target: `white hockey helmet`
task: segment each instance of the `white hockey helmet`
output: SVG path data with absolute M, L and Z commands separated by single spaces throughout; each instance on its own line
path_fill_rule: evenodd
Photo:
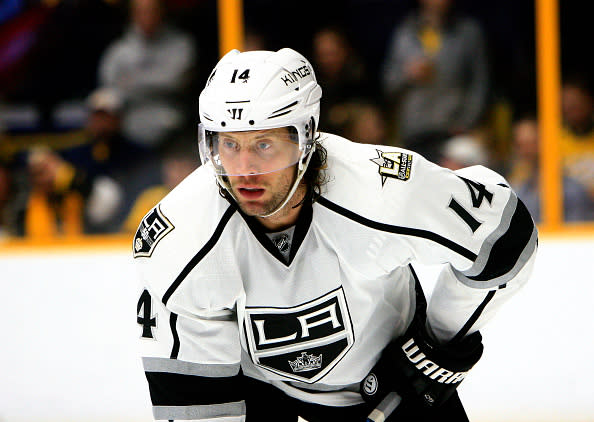
M 226 176 L 237 176 L 270 173 L 297 164 L 297 178 L 289 196 L 291 196 L 306 169 L 314 149 L 315 132 L 319 121 L 320 100 L 322 91 L 316 80 L 312 66 L 306 58 L 292 49 L 286 48 L 277 51 L 259 51 L 241 52 L 233 50 L 226 54 L 214 68 L 199 98 L 199 113 L 201 122 L 199 126 L 199 150 L 202 164 L 211 164 L 221 185 L 230 191 Z M 282 160 L 267 160 L 263 154 L 262 160 L 247 171 L 239 172 L 226 164 L 225 141 L 222 133 L 254 131 L 285 127 L 289 129 L 283 147 Z

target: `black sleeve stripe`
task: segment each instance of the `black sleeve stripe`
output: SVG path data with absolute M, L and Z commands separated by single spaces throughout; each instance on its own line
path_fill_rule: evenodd
M 525 252 L 528 246 L 531 252 L 536 245 L 536 230 L 531 215 L 522 201 L 518 197 L 516 206 L 507 231 L 496 240 L 491 249 L 484 267 L 480 273 L 476 275 L 468 275 L 467 278 L 476 282 L 481 282 L 493 280 L 510 273 L 525 256 Z M 498 280 L 497 285 L 504 283 Z
M 173 343 L 172 347 L 171 356 L 170 354 L 171 359 L 176 359 L 179 353 L 180 345 L 180 341 L 179 336 L 177 330 L 177 321 L 178 315 L 174 313 L 171 313 L 169 322 L 173 338 Z
M 472 266 L 462 273 L 467 277 L 476 276 L 482 272 L 487 264 L 490 254 L 494 245 L 500 237 L 506 233 L 509 229 L 512 219 L 517 207 L 517 203 L 518 199 L 516 195 L 511 194 L 507 203 L 503 209 L 499 225 L 484 239 L 477 257 Z
M 163 296 L 162 301 L 165 305 L 171 296 L 187 276 L 192 270 L 216 244 L 231 217 L 236 211 L 233 206 L 230 206 L 223 215 L 212 236 L 191 260 L 187 264 Z
M 241 380 L 242 376 L 222 377 L 219 378 L 161 372 L 145 372 L 146 377 L 148 382 L 151 399 L 153 406 L 186 406 L 205 405 L 234 402 L 243 400 L 244 393 Z M 171 416 L 164 419 L 179 419 Z
M 162 420 L 170 418 L 169 421 L 180 420 L 195 420 L 212 421 L 219 418 L 238 417 L 246 415 L 246 406 L 244 401 L 218 404 L 194 406 L 153 406 L 153 415 L 155 420 Z
M 485 298 L 473 313 L 471 316 L 457 334 L 452 338 L 451 342 L 454 343 L 460 341 L 468 332 L 474 324 L 478 319 L 486 307 L 488 303 L 492 300 L 497 290 L 492 290 L 487 293 Z
M 416 302 L 415 315 L 420 315 L 424 320 L 426 317 L 427 305 L 427 301 L 422 286 L 414 268 L 412 264 L 409 263 L 408 266 L 411 272 L 411 276 L 413 277 L 415 286 L 415 296 Z
M 435 233 L 425 230 L 398 226 L 381 223 L 368 219 L 342 207 L 334 203 L 323 197 L 318 197 L 317 202 L 321 205 L 345 217 L 368 227 L 378 230 L 391 233 L 418 237 L 427 239 L 438 243 L 446 247 L 472 261 L 478 257 L 475 253 L 452 241 Z

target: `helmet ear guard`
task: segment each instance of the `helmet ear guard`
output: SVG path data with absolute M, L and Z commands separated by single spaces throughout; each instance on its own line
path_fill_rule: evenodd
M 300 162 L 300 166 L 303 164 L 304 160 L 314 152 L 315 148 L 316 122 L 312 115 L 309 121 L 304 127 L 305 131 L 304 130 L 304 135 L 307 139 L 305 146 L 306 150 L 302 157 L 302 159 Z M 305 166 L 304 169 L 305 170 L 307 166 Z

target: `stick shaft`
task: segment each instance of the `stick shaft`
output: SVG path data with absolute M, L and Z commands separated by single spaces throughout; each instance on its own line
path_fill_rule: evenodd
M 386 396 L 367 417 L 367 422 L 384 422 L 401 403 L 402 399 L 396 392 L 389 392 Z

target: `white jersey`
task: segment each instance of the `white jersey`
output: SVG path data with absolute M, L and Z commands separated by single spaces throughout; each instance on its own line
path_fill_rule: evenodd
M 267 235 L 255 219 L 244 215 L 235 204 L 222 197 L 208 165 L 196 170 L 145 216 L 134 239 L 134 259 L 144 291 L 138 304 L 138 320 L 142 334 L 143 361 L 151 389 L 155 418 L 209 420 L 219 416 L 241 421 L 246 410 L 239 391 L 230 393 L 228 398 L 177 399 L 160 393 L 172 373 L 196 390 L 213 392 L 214 386 L 240 374 L 269 383 L 300 400 L 332 406 L 347 406 L 363 402 L 357 387 L 379 358 L 382 349 L 406 330 L 415 312 L 416 277 L 410 263 L 445 264 L 426 308 L 430 330 L 441 342 L 479 330 L 496 311 L 528 278 L 536 249 L 537 233 L 529 213 L 501 176 L 479 165 L 454 172 L 431 163 L 413 152 L 393 147 L 354 143 L 334 135 L 322 134 L 320 141 L 328 152 L 327 185 L 313 204 L 305 204 L 294 228 L 278 237 Z M 181 397 L 180 385 L 171 390 Z

